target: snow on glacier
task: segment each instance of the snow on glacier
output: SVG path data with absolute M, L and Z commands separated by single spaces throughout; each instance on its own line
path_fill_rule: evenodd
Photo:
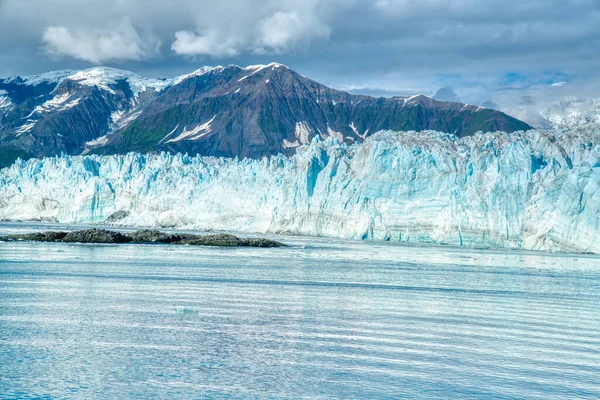
M 0 172 L 0 219 L 59 221 L 63 223 L 100 223 L 118 211 L 125 217 L 115 222 L 119 225 L 169 227 L 254 232 L 270 232 L 410 242 L 432 242 L 474 246 L 495 246 L 526 249 L 600 252 L 600 130 L 583 131 L 539 131 L 481 134 L 459 139 L 451 135 L 437 132 L 379 132 L 367 138 L 363 144 L 345 145 L 333 137 L 321 141 L 318 136 L 308 145 L 299 147 L 297 154 L 289 158 L 281 155 L 259 160 L 241 160 L 186 156 L 179 154 L 58 157 L 18 162 Z
M 4 82 L 13 84 L 18 83 L 31 86 L 36 86 L 44 83 L 48 83 L 50 84 L 54 83 L 59 84 L 63 82 L 67 77 L 75 73 L 75 70 L 60 70 L 36 75 L 20 77 L 21 76 L 14 76 L 6 79 Z

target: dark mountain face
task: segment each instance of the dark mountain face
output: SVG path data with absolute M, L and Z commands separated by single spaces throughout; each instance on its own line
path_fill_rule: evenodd
M 98 68 L 57 79 L 31 82 L 18 78 L 0 82 L 0 165 L 10 163 L 17 157 L 36 157 L 56 155 L 61 153 L 78 154 L 91 152 L 103 154 L 160 151 L 219 156 L 255 158 L 278 153 L 290 154 L 317 135 L 323 138 L 332 136 L 349 143 L 360 141 L 380 130 L 439 130 L 462 136 L 477 132 L 502 130 L 508 132 L 530 129 L 528 125 L 496 110 L 450 102 L 438 101 L 424 96 L 381 98 L 350 94 L 325 87 L 279 64 L 271 64 L 266 66 L 205 68 L 170 82 L 145 79 L 124 71 Z
M 141 83 L 155 83 L 160 87 L 162 83 L 143 79 L 133 74 L 107 68 L 96 68 L 76 73 L 72 71 L 61 71 L 24 79 L 19 77 L 0 81 L 0 166 L 9 164 L 19 157 L 24 158 L 50 156 L 62 154 L 79 154 L 86 151 L 88 144 L 113 130 L 132 113 L 141 108 L 159 93 L 155 90 L 146 90 L 142 93 L 134 93 L 131 87 L 137 88 Z
M 315 136 L 335 136 L 341 141 L 350 142 L 361 141 L 369 135 L 380 130 L 438 130 L 467 136 L 478 131 L 503 130 L 508 132 L 529 129 L 528 125 L 497 111 L 463 104 L 438 101 L 424 96 L 381 98 L 350 94 L 328 88 L 300 75 L 284 66 L 272 64 L 267 66 L 243 68 L 235 66 L 221 67 L 206 71 L 167 88 L 146 107 L 134 122 L 112 135 L 106 145 L 94 151 L 101 153 L 117 153 L 124 149 L 141 152 L 152 151 L 166 151 L 232 157 L 258 157 L 279 153 L 292 153 L 300 145 L 308 142 Z

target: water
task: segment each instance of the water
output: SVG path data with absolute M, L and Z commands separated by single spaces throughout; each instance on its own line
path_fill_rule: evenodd
M 0 398 L 118 399 L 263 398 L 329 398 L 600 399 L 600 257 L 588 256 L 401 246 L 395 244 L 304 238 L 283 238 L 291 247 L 283 249 L 241 249 L 154 245 L 95 245 L 27 243 L 0 243 Z M 3 223 L 0 233 L 28 231 L 36 227 Z

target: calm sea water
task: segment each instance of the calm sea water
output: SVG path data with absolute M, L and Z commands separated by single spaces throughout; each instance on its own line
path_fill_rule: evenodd
M 240 249 L 153 245 L 94 245 L 23 243 L 0 243 L 0 398 L 75 399 L 310 398 L 600 399 L 600 257 L 401 246 L 391 244 L 302 238 L 283 238 L 291 247 L 283 249 Z M 0 233 L 30 231 L 36 227 L 3 223 Z

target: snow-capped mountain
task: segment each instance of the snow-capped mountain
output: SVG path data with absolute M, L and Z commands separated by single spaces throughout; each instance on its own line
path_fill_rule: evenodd
M 494 246 L 542 250 L 562 250 L 600 253 L 600 130 L 568 130 L 519 132 L 512 134 L 499 132 L 462 137 L 436 132 L 381 132 L 368 136 L 364 143 L 349 145 L 332 136 L 324 141 L 317 136 L 292 157 L 279 155 L 259 160 L 241 160 L 162 153 L 158 155 L 72 156 L 18 162 L 0 172 L 0 219 L 48 220 L 64 223 L 100 223 L 108 220 L 112 224 L 257 232 L 274 232 L 411 242 L 430 242 L 475 246 Z
M 60 154 L 80 154 L 87 148 L 87 144 L 123 125 L 133 118 L 135 112 L 146 104 L 171 82 L 144 78 L 132 73 L 109 68 L 98 67 L 82 71 L 61 71 L 24 78 L 18 77 L 0 80 L 0 165 L 10 163 L 17 157 L 26 158 Z
M 600 99 L 588 99 L 584 100 L 573 98 L 567 98 L 554 105 L 548 109 L 543 111 L 542 114 L 547 121 L 554 126 L 570 128 L 575 128 L 587 124 L 600 124 Z
M 600 99 L 583 99 L 571 97 L 567 97 L 552 104 L 546 104 L 541 106 L 536 103 L 529 105 L 507 110 L 511 115 L 514 115 L 533 126 L 537 128 L 546 129 L 554 128 L 573 129 L 589 125 L 600 125 Z
M 496 110 L 453 102 L 438 101 L 422 95 L 409 97 L 379 98 L 351 94 L 326 87 L 299 74 L 280 64 L 273 63 L 269 65 L 213 67 L 203 67 L 189 74 L 170 80 L 144 78 L 131 72 L 99 67 L 77 72 L 61 71 L 30 77 L 0 80 L 0 166 L 8 165 L 18 157 L 26 158 L 68 154 L 121 154 L 131 151 L 146 152 L 163 151 L 205 155 L 258 158 L 279 153 L 293 154 L 300 145 L 308 143 L 315 137 L 327 138 L 333 136 L 346 143 L 361 142 L 378 130 L 414 130 L 433 129 L 463 136 L 477 132 L 502 130 L 507 132 L 528 129 L 528 125 Z

